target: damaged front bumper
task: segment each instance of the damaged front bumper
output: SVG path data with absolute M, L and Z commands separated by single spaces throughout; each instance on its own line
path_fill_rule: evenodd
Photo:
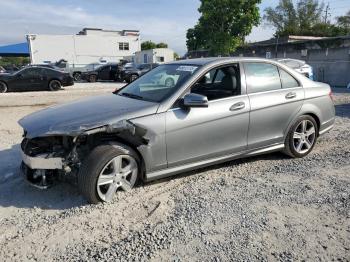
M 27 155 L 21 150 L 22 161 L 30 168 L 33 169 L 44 169 L 48 170 L 63 169 L 63 159 L 59 157 L 47 158 L 45 155 L 33 157 Z

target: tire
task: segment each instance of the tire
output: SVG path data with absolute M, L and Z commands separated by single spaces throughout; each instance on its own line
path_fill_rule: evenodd
M 318 135 L 318 127 L 316 122 L 314 118 L 305 114 L 304 116 L 300 116 L 292 126 L 289 131 L 286 138 L 285 145 L 285 153 L 290 156 L 294 158 L 301 158 L 309 154 L 312 150 L 316 143 Z
M 82 79 L 82 74 L 79 72 L 75 72 L 74 74 L 73 72 L 73 77 L 74 81 L 81 81 Z
M 6 83 L 2 82 L 0 82 L 0 93 L 6 93 L 8 90 Z
M 175 83 L 173 79 L 171 78 L 167 78 L 165 81 L 165 86 L 171 88 L 169 87 L 174 87 L 175 85 Z
M 130 83 L 136 80 L 139 76 L 135 74 L 133 74 L 130 76 L 130 80 L 129 83 Z
M 97 76 L 95 75 L 90 75 L 88 79 L 89 82 L 93 82 L 92 83 L 97 81 Z
M 90 204 L 96 204 L 100 202 L 110 202 L 118 189 L 120 188 L 127 191 L 133 188 L 138 181 L 140 168 L 140 160 L 136 152 L 127 146 L 119 144 L 121 145 L 101 145 L 94 148 L 85 160 L 78 173 L 78 186 L 80 191 Z M 131 169 L 128 171 L 121 171 L 124 169 Z
M 60 90 L 62 86 L 60 81 L 58 80 L 51 80 L 49 83 L 49 90 L 52 91 L 56 91 Z

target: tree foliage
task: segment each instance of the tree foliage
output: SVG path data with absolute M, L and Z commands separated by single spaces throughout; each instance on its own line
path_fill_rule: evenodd
M 350 27 L 345 25 L 349 25 L 349 20 L 350 16 L 337 17 L 337 24 L 333 24 L 328 21 L 327 17 L 322 17 L 325 10 L 324 3 L 317 0 L 300 0 L 294 5 L 292 0 L 280 0 L 278 5 L 274 8 L 270 7 L 265 9 L 263 18 L 268 25 L 272 25 L 276 29 L 275 36 L 301 35 L 318 36 L 333 36 L 344 35 L 350 33 Z
M 157 45 L 155 45 L 157 44 L 151 41 L 144 41 L 146 42 L 142 42 L 141 45 L 141 50 L 144 50 L 155 49 Z
M 159 48 L 168 48 L 168 44 L 167 44 L 163 42 L 156 44 L 156 47 Z
M 168 44 L 167 44 L 163 42 L 161 42 L 157 44 L 155 42 L 151 41 L 146 41 L 141 43 L 141 50 L 146 50 L 158 48 L 168 48 Z
M 208 49 L 212 55 L 227 55 L 234 51 L 237 46 L 243 42 L 245 37 L 249 34 L 254 26 L 258 25 L 260 19 L 258 5 L 262 0 L 201 0 L 201 4 L 198 10 L 201 14 L 197 25 L 193 28 L 188 29 L 186 37 L 187 37 L 187 47 L 189 51 L 193 50 Z
M 26 65 L 30 63 L 30 61 L 29 57 L 1 57 L 0 60 L 0 66 L 11 66 L 13 65 L 17 66 L 21 66 Z

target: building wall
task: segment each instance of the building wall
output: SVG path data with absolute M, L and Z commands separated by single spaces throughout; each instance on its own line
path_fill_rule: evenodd
M 130 56 L 140 50 L 140 40 L 139 36 L 103 35 L 93 34 L 91 35 L 36 35 L 29 40 L 32 63 L 38 64 L 50 61 L 51 62 L 55 62 L 61 59 L 67 60 L 69 64 L 77 66 L 98 63 L 102 60 L 106 60 L 108 62 L 119 62 L 125 56 Z M 119 50 L 119 42 L 129 42 L 129 50 Z
M 292 58 L 307 61 L 305 62 L 313 67 L 315 80 L 318 81 L 327 83 L 333 86 L 337 86 L 342 87 L 347 86 L 350 82 L 350 40 L 344 40 L 340 43 L 326 43 L 322 41 L 318 43 L 311 42 L 307 43 L 279 45 L 276 53 L 276 45 L 266 46 L 259 46 L 244 48 L 237 50 L 234 55 L 241 56 L 271 58 Z
M 174 51 L 168 48 L 156 48 L 158 49 L 153 49 L 140 51 L 135 53 L 135 57 L 134 61 L 136 64 L 149 63 L 164 63 L 174 61 Z

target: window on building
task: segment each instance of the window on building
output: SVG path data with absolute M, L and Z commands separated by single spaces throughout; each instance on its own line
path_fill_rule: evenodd
M 281 82 L 277 66 L 267 63 L 246 62 L 244 66 L 246 75 L 247 85 L 249 93 L 254 93 L 281 89 Z
M 119 45 L 119 50 L 129 50 L 129 43 L 127 42 L 120 42 Z
M 165 60 L 166 59 L 162 56 L 157 56 L 156 58 L 157 62 L 164 62 Z
M 282 84 L 282 88 L 291 88 L 298 87 L 300 86 L 296 79 L 284 70 L 280 68 L 279 69 Z

